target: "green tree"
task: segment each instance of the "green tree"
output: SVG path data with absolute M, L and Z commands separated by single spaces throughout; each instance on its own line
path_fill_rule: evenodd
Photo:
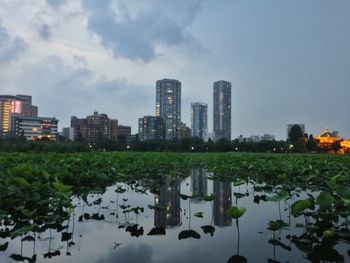
M 303 133 L 301 127 L 298 125 L 293 125 L 290 130 L 289 134 L 288 135 L 288 141 L 293 145 L 296 150 L 298 142 L 298 141 L 302 136 L 303 138 Z

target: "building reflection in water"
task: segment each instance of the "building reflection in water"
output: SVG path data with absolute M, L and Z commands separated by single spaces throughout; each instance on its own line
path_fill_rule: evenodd
M 155 194 L 155 206 L 163 209 L 155 209 L 155 216 L 154 218 L 155 222 L 155 226 L 158 227 L 175 226 L 180 224 L 180 198 L 179 194 L 180 190 L 180 180 L 177 178 L 173 178 L 169 176 L 163 176 L 162 183 L 159 188 L 159 194 Z
M 207 177 L 208 173 L 204 168 L 197 166 L 196 166 L 192 168 L 191 175 L 191 196 L 196 196 L 192 201 L 196 202 L 201 201 L 203 197 L 207 195 L 208 188 L 207 183 Z
M 232 205 L 232 199 L 231 197 L 232 193 L 231 182 L 226 182 L 214 181 L 213 184 L 213 193 L 215 198 L 213 202 L 214 202 L 213 210 L 214 216 L 214 225 L 217 226 L 228 226 L 232 224 L 231 219 L 226 213 L 226 212 Z

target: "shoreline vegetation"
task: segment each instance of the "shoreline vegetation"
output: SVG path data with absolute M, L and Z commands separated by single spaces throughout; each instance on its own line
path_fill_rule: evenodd
M 308 140 L 310 141 L 302 140 L 296 142 L 280 141 L 240 142 L 237 140 L 229 141 L 222 139 L 216 142 L 211 141 L 205 142 L 196 138 L 185 138 L 178 140 L 169 141 L 163 140 L 151 140 L 143 141 L 135 140 L 127 143 L 126 139 L 117 141 L 113 140 L 100 140 L 96 142 L 89 142 L 84 140 L 70 141 L 65 140 L 53 141 L 28 141 L 23 138 L 9 138 L 0 140 L 0 152 L 52 152 L 63 153 L 86 152 L 105 152 L 123 151 L 146 152 L 251 152 L 274 153 L 336 153 L 339 149 L 339 145 L 331 145 L 327 147 L 322 147 L 318 145 L 316 141 Z

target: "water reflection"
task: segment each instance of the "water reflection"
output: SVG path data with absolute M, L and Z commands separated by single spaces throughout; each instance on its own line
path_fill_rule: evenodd
M 155 195 L 155 206 L 159 209 L 155 209 L 154 216 L 154 223 L 156 227 L 161 227 L 174 226 L 179 225 L 180 221 L 180 198 L 179 194 L 180 190 L 180 181 L 178 178 L 174 178 L 167 176 L 163 176 L 158 191 L 160 193 Z
M 207 176 L 208 178 L 208 172 L 204 169 L 202 167 L 196 166 L 192 168 L 191 175 L 191 196 L 196 196 L 192 200 L 195 202 L 201 201 L 203 197 L 207 195 L 208 189 L 208 181 Z
M 0 262 L 12 262 L 16 261 L 29 262 L 116 262 L 228 262 L 277 262 L 277 260 L 293 262 L 328 261 L 349 262 L 347 251 L 349 242 L 346 238 L 348 225 L 343 226 L 344 241 L 330 239 L 326 242 L 321 242 L 314 236 L 308 234 L 306 225 L 301 228 L 294 227 L 296 223 L 305 223 L 299 218 L 293 217 L 287 228 L 276 232 L 276 238 L 272 238 L 272 232 L 267 229 L 267 222 L 281 218 L 285 220 L 290 214 L 289 209 L 276 211 L 276 203 L 267 200 L 273 193 L 255 186 L 253 182 L 246 185 L 246 194 L 241 194 L 239 186 L 235 186 L 234 191 L 231 182 L 225 182 L 208 180 L 209 174 L 200 167 L 194 167 L 186 179 L 173 176 L 163 176 L 153 180 L 139 181 L 130 185 L 119 183 L 115 186 L 109 187 L 104 194 L 91 194 L 72 200 L 75 207 L 69 219 L 56 220 L 52 215 L 44 215 L 46 225 L 38 223 L 34 228 L 17 235 L 13 235 L 13 226 L 20 222 L 0 221 Z M 240 205 L 247 208 L 247 213 L 241 218 L 232 220 L 227 214 L 227 210 L 233 205 L 232 195 Z M 298 198 L 306 198 L 307 194 L 300 192 Z M 286 209 L 292 201 L 288 199 L 285 204 Z M 260 249 L 251 248 L 252 241 Z M 214 200 L 206 198 L 213 193 Z M 180 193 L 184 196 L 189 198 L 181 199 Z M 309 224 L 313 218 L 306 218 Z M 42 218 L 35 221 L 40 223 Z
M 228 216 L 226 212 L 232 205 L 232 189 L 231 184 L 230 182 L 226 182 L 214 181 L 213 184 L 213 193 L 215 198 L 214 201 L 214 206 L 213 210 L 214 216 L 214 225 L 217 226 L 230 226 L 232 223 L 232 219 Z

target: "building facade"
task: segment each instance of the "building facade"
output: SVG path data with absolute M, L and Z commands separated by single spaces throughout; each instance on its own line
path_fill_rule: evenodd
M 28 95 L 18 95 L 14 96 L 10 95 L 0 95 L 0 138 L 3 138 L 12 134 L 11 130 L 11 114 L 14 114 L 24 116 L 29 116 L 38 117 L 38 107 L 32 105 L 32 97 Z
M 191 103 L 191 133 L 192 137 L 196 137 L 200 139 L 205 140 L 205 138 L 207 131 L 207 126 L 208 120 L 207 122 L 208 116 L 208 105 L 204 103 L 198 102 L 194 102 L 196 103 Z
M 165 79 L 156 81 L 156 117 L 160 117 L 163 121 L 164 125 L 164 132 L 166 140 L 171 140 L 176 138 L 180 138 L 181 112 L 181 82 L 177 80 L 171 79 Z
M 144 116 L 143 118 L 139 118 L 138 124 L 138 128 L 139 140 L 143 141 L 147 140 L 156 139 L 164 139 L 164 125 L 163 121 L 160 117 L 152 116 Z
M 215 141 L 221 139 L 225 139 L 231 142 L 231 83 L 226 81 L 221 80 L 221 81 L 214 82 L 213 87 L 213 126 Z
M 26 116 L 22 116 L 19 114 L 11 114 L 11 135 L 17 137 L 24 137 L 28 140 L 41 140 L 56 141 L 58 136 L 58 120 L 55 118 L 44 117 Z
M 74 130 L 74 140 L 81 139 L 86 140 L 90 142 L 94 142 L 105 139 L 117 140 L 118 134 L 118 120 L 114 119 L 110 119 L 107 114 L 100 114 L 96 111 L 91 115 L 80 119 L 75 116 L 71 116 L 71 126 Z

